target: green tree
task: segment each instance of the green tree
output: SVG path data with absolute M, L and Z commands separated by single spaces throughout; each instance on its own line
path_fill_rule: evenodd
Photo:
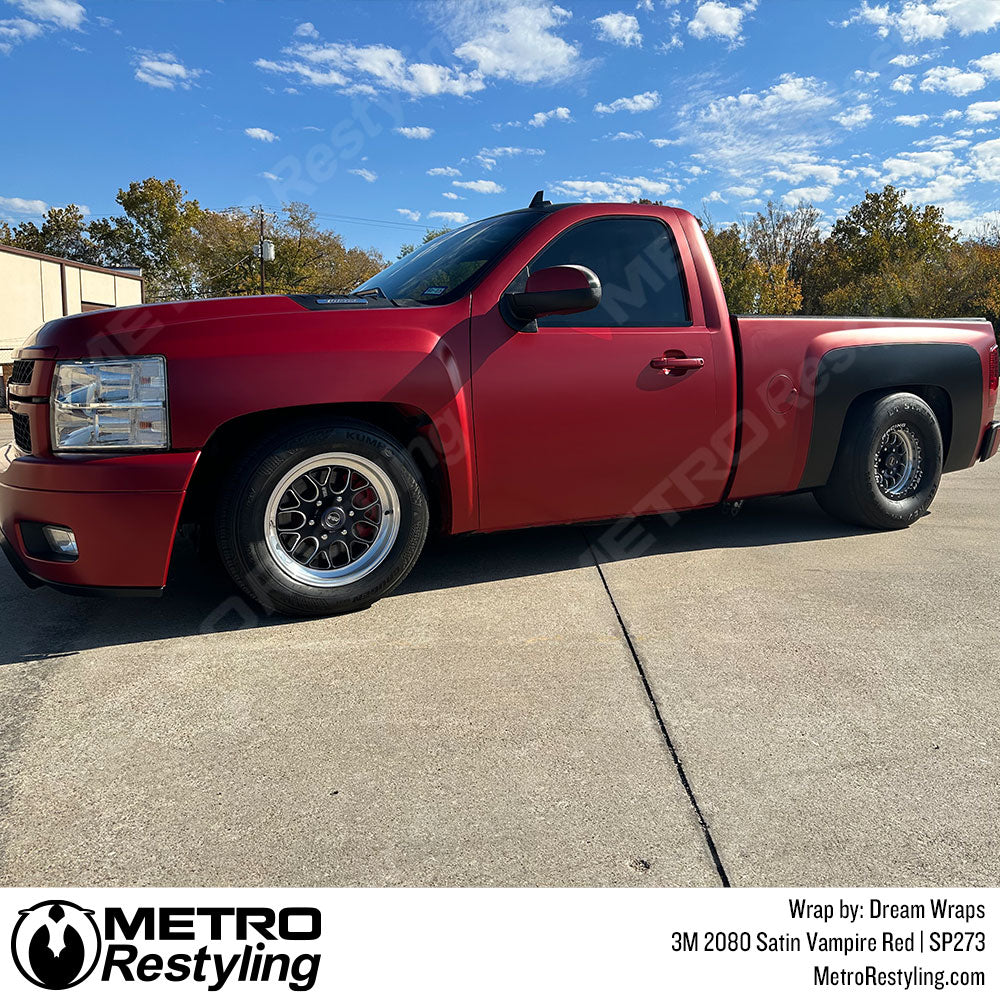
M 29 221 L 21 223 L 13 230 L 4 222 L 4 230 L 0 230 L 0 241 L 30 251 L 93 264 L 100 263 L 100 251 L 87 236 L 87 226 L 81 209 L 72 204 L 62 208 L 49 208 L 43 216 L 41 226 Z
M 376 250 L 345 246 L 340 234 L 317 227 L 315 213 L 302 203 L 293 202 L 284 207 L 280 216 L 268 225 L 266 237 L 275 244 L 275 261 L 265 263 L 267 293 L 294 293 L 315 294 L 348 292 L 385 267 L 387 262 Z M 240 208 L 232 208 L 221 212 L 202 211 L 197 228 L 196 265 L 199 295 L 206 296 L 246 295 L 259 293 L 259 261 L 252 249 L 259 240 L 259 216 Z
M 421 241 L 421 245 L 425 244 L 450 231 L 446 226 L 441 228 L 428 228 L 425 233 Z M 397 255 L 397 260 L 401 259 L 411 253 L 417 248 L 415 243 L 403 243 Z
M 196 268 L 197 230 L 203 211 L 197 201 L 186 199 L 187 192 L 174 180 L 163 181 L 152 177 L 119 190 L 116 200 L 126 213 L 122 216 L 93 220 L 89 228 L 90 237 L 98 248 L 104 265 L 114 267 L 141 267 L 147 279 L 147 296 L 154 301 L 190 298 L 197 294 Z
M 942 209 L 932 205 L 919 210 L 905 200 L 905 192 L 888 185 L 880 192 L 866 192 L 864 199 L 835 224 L 802 284 L 808 310 L 826 314 L 929 317 L 947 315 L 955 298 L 956 279 L 951 266 L 959 243 L 953 230 L 945 222 Z

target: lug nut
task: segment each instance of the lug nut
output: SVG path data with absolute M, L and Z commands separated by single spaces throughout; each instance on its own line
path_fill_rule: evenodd
M 347 530 L 345 529 L 341 531 L 342 536 L 347 534 Z

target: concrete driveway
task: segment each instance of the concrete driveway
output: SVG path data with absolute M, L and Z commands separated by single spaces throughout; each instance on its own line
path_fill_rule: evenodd
M 997 651 L 999 461 L 946 478 L 931 515 L 904 533 L 857 532 L 831 520 L 807 496 L 752 502 L 736 520 L 714 511 L 687 515 L 672 527 L 648 518 L 626 553 L 606 526 L 544 530 L 450 541 L 428 551 L 402 592 L 353 617 L 304 622 L 258 617 L 181 547 L 169 591 L 160 601 L 84 599 L 25 589 L 5 565 L 0 568 L 0 880 L 6 885 L 720 885 L 996 885 L 1000 877 L 995 835 L 1000 823 L 1000 658 Z

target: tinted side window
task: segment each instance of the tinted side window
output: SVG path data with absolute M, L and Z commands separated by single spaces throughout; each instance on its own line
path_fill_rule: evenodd
M 577 225 L 554 239 L 529 266 L 532 273 L 546 267 L 568 264 L 585 265 L 596 273 L 602 284 L 602 302 L 594 309 L 575 314 L 550 316 L 538 319 L 539 326 L 554 327 L 670 327 L 691 325 L 676 243 L 668 227 L 653 218 L 619 217 L 595 220 Z

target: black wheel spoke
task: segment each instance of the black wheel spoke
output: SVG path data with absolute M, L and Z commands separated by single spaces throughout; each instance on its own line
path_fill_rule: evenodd
M 361 458 L 329 455 L 325 463 L 321 458 L 313 465 L 301 465 L 286 478 L 272 496 L 268 519 L 275 554 L 292 562 L 292 576 L 302 575 L 305 582 L 331 585 L 326 579 L 336 582 L 352 571 L 364 575 L 384 557 L 398 530 L 394 519 L 389 517 L 398 500 L 391 482 L 377 466 Z M 329 459 L 340 458 L 343 464 Z

